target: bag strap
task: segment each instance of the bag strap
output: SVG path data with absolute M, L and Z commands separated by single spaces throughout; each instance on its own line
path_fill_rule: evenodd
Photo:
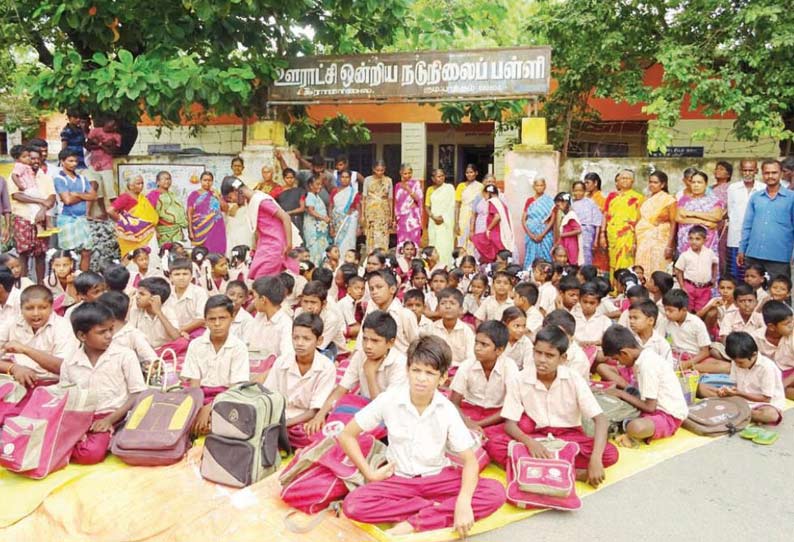
M 304 534 L 310 532 L 315 528 L 330 514 L 340 518 L 342 501 L 334 501 L 324 510 L 313 516 L 306 524 L 300 525 L 294 519 L 298 512 L 297 510 L 292 510 L 285 515 L 284 519 L 284 523 L 286 527 L 290 532 L 298 534 Z

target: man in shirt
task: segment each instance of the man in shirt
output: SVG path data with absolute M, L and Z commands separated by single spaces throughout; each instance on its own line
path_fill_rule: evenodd
M 741 181 L 732 183 L 728 188 L 727 197 L 728 230 L 727 237 L 727 266 L 728 274 L 741 282 L 744 278 L 744 266 L 738 266 L 736 261 L 742 234 L 742 227 L 747 206 L 750 197 L 753 193 L 764 190 L 765 184 L 755 179 L 758 169 L 757 160 L 742 160 L 740 163 Z
M 113 171 L 113 157 L 119 154 L 119 150 L 121 143 L 121 136 L 117 129 L 116 119 L 108 118 L 101 127 L 96 127 L 89 132 L 85 147 L 91 152 L 90 159 L 90 168 L 88 176 L 89 180 L 97 183 L 97 201 L 102 202 L 102 209 L 105 210 L 109 208 L 111 202 L 118 196 Z
M 736 263 L 740 266 L 758 263 L 764 266 L 771 277 L 782 275 L 790 279 L 790 261 L 794 245 L 794 192 L 781 186 L 781 163 L 776 160 L 763 160 L 761 168 L 766 189 L 751 195 L 743 223 L 742 236 Z

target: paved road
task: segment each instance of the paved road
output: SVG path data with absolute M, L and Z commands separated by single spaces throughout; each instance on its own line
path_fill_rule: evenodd
M 661 541 L 731 542 L 736 541 L 773 542 L 794 541 L 794 411 L 788 411 L 788 418 L 780 427 L 780 438 L 772 447 L 759 446 L 735 437 L 724 438 L 666 461 L 583 499 L 583 509 L 570 513 L 551 511 L 469 539 L 484 542 L 556 541 L 621 542 Z

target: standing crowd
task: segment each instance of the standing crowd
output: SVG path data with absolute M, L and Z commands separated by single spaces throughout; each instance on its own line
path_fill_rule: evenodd
M 577 478 L 598 487 L 620 454 L 608 437 L 608 424 L 594 387 L 639 409 L 639 416 L 620 427 L 615 442 L 629 447 L 673 436 L 689 413 L 682 382 L 692 375 L 726 374 L 728 382 L 720 388 L 701 378 L 694 395 L 741 397 L 751 405 L 756 424 L 779 424 L 786 397 L 794 398 L 794 320 L 790 306 L 790 264 L 794 243 L 794 192 L 789 190 L 794 161 L 761 161 L 742 160 L 740 181 L 731 182 L 732 165 L 720 161 L 712 176 L 694 169 L 683 171 L 684 190 L 672 196 L 665 172 L 652 172 L 645 195 L 634 189 L 634 173 L 620 171 L 614 192 L 604 196 L 599 175 L 589 172 L 568 191 L 548 196 L 544 179 L 536 179 L 520 218 L 525 239 L 515 240 L 510 215 L 494 179 L 469 164 L 456 187 L 437 169 L 426 191 L 405 164 L 395 184 L 378 161 L 369 177 L 350 170 L 343 156 L 329 172 L 321 157 L 300 161 L 306 170 L 290 170 L 279 153 L 283 184 L 275 182 L 273 168 L 262 168 L 262 181 L 252 189 L 240 180 L 245 163 L 237 157 L 219 184 L 208 171 L 184 203 L 172 195 L 169 172 L 157 174 L 157 188 L 145 194 L 142 177 L 124 179 L 125 191 L 116 193 L 111 162 L 119 143 L 112 120 L 86 133 L 81 118 L 70 114 L 57 167 L 46 167 L 46 147 L 29 145 L 14 151 L 17 160 L 10 181 L 1 180 L 4 242 L 13 235 L 16 249 L 0 255 L 0 369 L 29 391 L 15 404 L 0 402 L 0 424 L 21 411 L 32 389 L 60 381 L 90 388 L 99 397 L 92 427 L 72 453 L 74 463 L 97 463 L 106 456 L 112 428 L 121 426 L 138 393 L 147 388 L 144 375 L 165 348 L 178 353 L 182 385 L 203 388 L 205 401 L 192 430 L 197 436 L 211 431 L 211 398 L 236 383 L 254 379 L 285 396 L 289 440 L 296 449 L 312 445 L 343 404 L 362 404 L 337 439 L 368 483 L 348 494 L 343 507 L 348 518 L 371 523 L 395 523 L 394 534 L 453 526 L 463 533 L 506 501 L 502 484 L 478 476 L 481 457 L 505 467 L 513 442 L 524 444 L 532 457 L 545 458 L 551 454 L 537 439 L 549 436 L 579 445 L 573 464 Z M 362 432 L 388 437 L 387 466 L 369 466 L 358 444 Z M 523 263 L 517 257 L 518 242 L 525 244 Z

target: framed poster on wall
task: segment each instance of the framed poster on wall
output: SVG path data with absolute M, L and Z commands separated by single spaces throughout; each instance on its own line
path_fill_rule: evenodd
M 167 171 L 171 174 L 172 180 L 171 191 L 183 201 L 186 201 L 189 194 L 199 188 L 199 180 L 201 175 L 206 169 L 205 164 L 179 164 L 157 163 L 119 163 L 118 168 L 119 190 L 123 192 L 126 188 L 126 180 L 129 176 L 142 175 L 145 183 L 144 193 L 156 188 L 156 175 L 161 171 Z
M 439 145 L 439 150 L 438 167 L 444 170 L 447 182 L 455 183 L 455 145 Z

